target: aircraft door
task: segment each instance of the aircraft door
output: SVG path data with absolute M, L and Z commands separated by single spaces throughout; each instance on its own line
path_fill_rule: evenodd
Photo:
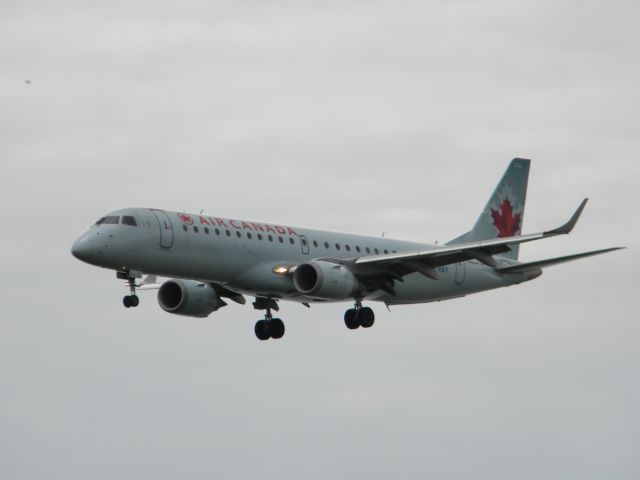
M 309 246 L 307 238 L 305 235 L 299 235 L 300 243 L 301 241 L 302 253 L 305 254 L 309 254 Z
M 461 285 L 464 282 L 465 278 L 465 262 L 460 262 L 456 264 L 455 269 L 455 276 L 454 280 L 457 285 Z
M 151 211 L 154 215 L 158 221 L 159 226 L 160 230 L 160 246 L 164 248 L 172 248 L 174 240 L 174 235 L 173 226 L 166 212 L 162 210 L 156 209 L 151 209 Z

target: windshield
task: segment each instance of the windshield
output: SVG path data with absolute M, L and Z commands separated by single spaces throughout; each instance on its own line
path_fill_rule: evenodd
M 96 223 L 96 225 L 109 224 L 118 224 L 119 222 L 119 217 L 117 216 L 106 216 L 99 219 Z
M 122 219 L 122 224 L 125 225 L 133 226 L 137 226 L 137 223 L 134 217 L 132 216 L 123 216 Z

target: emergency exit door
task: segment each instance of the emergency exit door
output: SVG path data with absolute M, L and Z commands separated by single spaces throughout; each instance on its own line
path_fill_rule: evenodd
M 302 249 L 302 253 L 305 254 L 309 254 L 309 246 L 307 238 L 305 235 L 299 235 L 299 237 Z

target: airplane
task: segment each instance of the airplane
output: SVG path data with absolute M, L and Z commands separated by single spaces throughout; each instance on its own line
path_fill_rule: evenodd
M 271 313 L 279 310 L 279 301 L 286 300 L 303 304 L 351 301 L 354 306 L 345 311 L 344 321 L 348 329 L 369 328 L 375 323 L 374 311 L 362 302 L 382 302 L 387 306 L 441 301 L 533 280 L 541 275 L 544 267 L 625 248 L 615 247 L 529 262 L 518 262 L 519 244 L 571 233 L 588 200 L 584 199 L 569 220 L 560 227 L 537 233 L 521 234 L 530 165 L 530 159 L 514 158 L 509 165 L 471 230 L 443 245 L 435 245 L 202 214 L 195 214 L 151 208 L 125 208 L 104 215 L 73 243 L 70 253 L 83 262 L 115 271 L 118 279 L 125 280 L 130 292 L 122 299 L 126 308 L 139 306 L 136 289 L 158 289 L 157 299 L 161 308 L 168 313 L 193 317 L 205 317 L 227 305 L 226 299 L 241 304 L 246 304 L 245 295 L 254 297 L 253 308 L 264 311 L 264 318 L 256 322 L 254 332 L 259 340 L 280 339 L 286 331 L 283 321 Z M 157 283 L 157 276 L 171 278 L 161 284 Z

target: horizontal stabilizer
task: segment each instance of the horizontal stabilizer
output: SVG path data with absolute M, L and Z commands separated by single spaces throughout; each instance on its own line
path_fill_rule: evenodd
M 529 271 L 535 269 L 571 261 L 591 256 L 605 253 L 621 249 L 626 247 L 615 247 L 565 256 L 530 262 L 513 265 L 511 266 L 496 268 L 496 271 L 500 273 L 520 273 Z

